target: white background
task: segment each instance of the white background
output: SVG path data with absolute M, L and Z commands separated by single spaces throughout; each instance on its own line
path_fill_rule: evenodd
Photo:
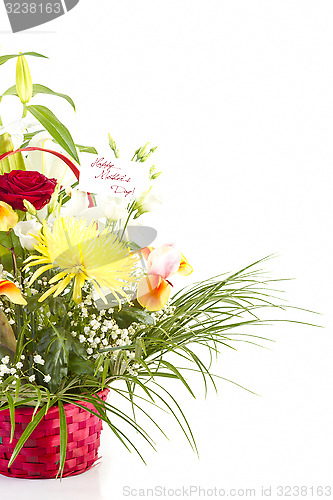
M 226 382 L 218 382 L 219 396 L 211 390 L 206 401 L 201 383 L 194 378 L 197 401 L 180 388 L 173 387 L 191 423 L 200 451 L 200 461 L 195 457 L 173 420 L 162 417 L 171 441 L 155 433 L 159 453 L 144 448 L 148 466 L 125 451 L 108 430 L 103 430 L 102 465 L 84 475 L 62 481 L 26 481 L 0 478 L 0 492 L 10 498 L 66 498 L 122 499 L 122 487 L 151 488 L 160 485 L 170 488 L 193 485 L 209 488 L 256 488 L 259 497 L 262 487 L 272 485 L 272 498 L 277 485 L 329 485 L 332 477 L 332 287 L 332 235 L 333 81 L 333 3 L 328 0 L 232 0 L 96 1 L 83 0 L 67 15 L 51 23 L 22 34 L 10 34 L 4 8 L 0 7 L 1 53 L 33 50 L 47 54 L 51 60 L 29 59 L 34 81 L 73 96 L 78 108 L 76 117 L 66 102 L 42 98 L 39 102 L 48 104 L 70 128 L 78 143 L 101 144 L 110 131 L 125 157 L 148 140 L 159 146 L 155 162 L 164 172 L 161 183 L 166 203 L 148 221 L 159 228 L 159 242 L 175 241 L 194 266 L 195 272 L 187 282 L 234 270 L 274 252 L 280 256 L 264 265 L 276 277 L 297 278 L 282 285 L 290 304 L 320 311 L 321 317 L 295 311 L 295 319 L 320 323 L 325 329 L 281 323 L 263 328 L 259 333 L 277 341 L 266 350 L 238 343 L 238 351 L 224 350 L 214 371 L 259 393 L 260 398 Z M 0 67 L 1 92 L 14 83 L 14 62 Z

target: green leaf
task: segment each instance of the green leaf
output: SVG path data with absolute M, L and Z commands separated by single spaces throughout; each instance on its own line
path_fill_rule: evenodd
M 16 85 L 15 85 L 11 87 L 5 91 L 1 97 L 1 98 L 5 96 L 18 96 L 16 88 Z
M 43 373 L 51 375 L 51 380 L 47 385 L 53 393 L 57 391 L 65 377 L 70 373 L 76 375 L 93 375 L 95 370 L 94 364 L 87 358 L 87 354 L 82 344 L 63 328 L 50 328 L 43 330 L 42 337 L 37 347 L 37 352 L 43 356 L 45 363 Z
M 9 60 L 20 56 L 20 55 L 24 56 L 28 55 L 31 56 L 44 58 L 48 58 L 48 57 L 38 53 L 34 52 L 27 52 L 20 54 L 16 54 L 6 55 L 0 56 L 0 65 L 4 64 L 5 63 Z
M 56 96 L 60 97 L 64 99 L 73 107 L 74 111 L 76 111 L 75 105 L 73 99 L 69 96 L 65 94 L 55 92 L 49 88 L 43 85 L 39 84 L 33 84 L 33 91 L 32 95 L 33 97 L 37 95 L 38 94 L 47 94 Z M 16 84 L 5 91 L 1 97 L 8 96 L 18 96 L 16 88 Z
M 44 131 L 45 130 L 39 130 L 37 131 L 32 132 L 28 133 L 25 133 L 24 136 L 24 141 L 25 143 L 28 142 L 37 134 Z
M 59 400 L 58 403 L 59 411 L 60 433 L 60 457 L 59 470 L 57 476 L 58 478 L 58 476 L 63 477 L 62 476 L 64 469 L 66 459 L 67 443 L 67 424 L 65 412 L 63 404 L 61 400 Z
M 7 249 L 11 249 L 13 247 L 12 242 L 11 236 L 9 232 L 4 231 L 0 231 L 0 244 Z
M 195 396 L 193 392 L 185 379 L 176 367 L 172 364 L 165 360 L 162 359 L 158 362 L 163 365 L 176 375 L 179 380 L 183 383 L 193 397 L 195 398 Z
M 32 433 L 44 416 L 46 412 L 46 406 L 45 406 L 41 408 L 41 409 L 34 417 L 28 425 L 22 434 L 15 447 L 11 456 L 8 466 L 8 468 L 12 465 L 17 456 L 21 450 L 23 446 Z
M 97 150 L 93 147 L 88 146 L 84 146 L 76 144 L 77 149 L 81 152 L 85 153 L 98 154 Z
M 95 369 L 94 364 L 88 359 L 83 358 L 85 357 L 80 356 L 73 351 L 71 351 L 69 355 L 69 362 L 68 367 L 71 374 L 78 375 L 89 375 L 93 376 L 95 371 Z
M 54 394 L 59 388 L 63 380 L 67 376 L 68 370 L 68 349 L 60 332 L 60 339 L 57 335 L 51 328 L 43 331 L 43 335 L 37 346 L 37 352 L 45 359 L 44 373 L 51 375 L 51 380 L 47 385 Z
M 13 437 L 14 437 L 15 425 L 15 409 L 13 400 L 11 395 L 7 392 L 6 391 L 6 396 L 9 408 L 10 415 L 11 429 L 10 443 L 12 443 Z
M 147 325 L 154 325 L 154 319 L 150 314 L 145 311 L 134 308 L 128 308 L 124 307 L 118 312 L 114 312 L 113 316 L 115 320 L 121 329 L 127 328 L 132 324 L 130 323 L 136 322 L 143 323 Z
M 31 314 L 32 313 L 38 309 L 42 307 L 42 304 L 38 302 L 39 298 L 42 296 L 42 292 L 40 292 L 30 297 L 26 297 L 27 305 L 24 306 L 24 310 L 27 314 Z
M 33 84 L 33 96 L 34 96 L 38 94 L 47 94 L 57 96 L 65 99 L 73 108 L 75 112 L 76 110 L 74 102 L 71 97 L 65 94 L 55 92 L 49 88 L 40 84 Z
M 77 151 L 72 137 L 69 131 L 59 120 L 47 107 L 39 105 L 31 105 L 26 108 L 39 122 L 50 134 L 57 143 L 78 163 L 80 164 Z
M 11 252 L 7 252 L 1 255 L 1 263 L 6 271 L 10 273 L 14 272 L 13 271 L 13 261 Z

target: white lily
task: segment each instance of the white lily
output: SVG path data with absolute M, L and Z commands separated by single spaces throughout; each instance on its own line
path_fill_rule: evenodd
M 97 204 L 101 211 L 104 217 L 111 221 L 115 221 L 127 218 L 128 212 L 126 208 L 128 204 L 128 200 L 123 199 L 109 196 L 98 196 Z
M 33 235 L 37 235 L 42 226 L 35 218 L 30 220 L 18 222 L 13 229 L 17 237 L 19 237 L 20 243 L 22 247 L 28 250 L 33 250 L 34 246 L 37 242 Z
M 0 126 L 0 136 L 6 133 L 10 134 L 14 149 L 14 150 L 19 149 L 22 144 L 24 140 L 24 131 L 28 128 L 36 125 L 36 122 L 28 116 L 26 117 L 15 121 L 8 124 L 4 126 Z
M 136 206 L 138 210 L 139 213 L 141 214 L 152 211 L 157 208 L 158 205 L 162 204 L 162 199 L 156 192 L 153 188 L 153 186 L 149 186 L 151 187 L 146 191 L 141 194 L 136 200 Z
M 71 169 L 60 159 L 51 154 L 38 151 L 29 152 L 25 162 L 27 170 L 37 171 L 49 178 L 54 178 L 63 186 L 71 185 L 76 179 Z M 58 144 L 54 142 L 49 134 L 43 131 L 35 135 L 29 142 L 29 147 L 38 147 L 55 151 L 66 155 L 62 150 Z
M 89 207 L 89 201 L 87 193 L 74 188 L 71 192 L 71 199 L 62 207 L 61 212 L 61 216 L 72 216 L 79 219 L 85 219 L 88 225 L 94 220 L 96 221 L 100 219 L 104 216 L 100 208 L 98 207 Z

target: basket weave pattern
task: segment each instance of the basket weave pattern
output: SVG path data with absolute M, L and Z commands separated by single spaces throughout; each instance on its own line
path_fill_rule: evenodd
M 8 465 L 11 455 L 20 436 L 31 420 L 34 408 L 26 407 L 16 408 L 14 440 L 10 444 L 11 427 L 9 410 L 0 410 L 0 474 L 11 477 L 34 479 L 48 479 L 57 477 L 60 457 L 59 411 L 57 406 L 50 408 L 24 445 L 14 462 L 8 470 Z M 98 450 L 100 443 L 100 435 L 102 428 L 102 423 L 101 419 L 87 411 L 72 404 L 65 403 L 64 406 L 68 431 L 68 438 L 66 459 L 63 477 L 79 474 L 91 468 L 98 459 Z M 105 390 L 98 393 L 100 398 L 105 401 L 109 390 Z M 79 403 L 86 407 L 95 410 L 91 403 Z

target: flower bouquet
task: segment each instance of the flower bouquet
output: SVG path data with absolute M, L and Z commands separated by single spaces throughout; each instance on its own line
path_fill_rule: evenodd
M 146 173 L 146 187 L 136 195 L 119 197 L 81 190 L 79 183 L 82 155 L 97 155 L 96 148 L 76 144 L 67 128 L 48 107 L 34 103 L 42 93 L 64 99 L 75 109 L 72 99 L 40 84 L 33 84 L 27 62 L 28 57 L 45 57 L 34 52 L 0 56 L 0 65 L 16 64 L 16 84 L 3 93 L 0 100 L 18 98 L 22 104 L 22 117 L 5 125 L 0 121 L 0 303 L 0 474 L 21 478 L 52 478 L 82 473 L 94 465 L 97 459 L 102 423 L 107 425 L 126 448 L 140 452 L 121 425 L 135 429 L 140 437 L 154 446 L 150 433 L 140 425 L 137 415 L 141 413 L 160 429 L 146 406 L 162 407 L 176 418 L 194 450 L 196 446 L 192 432 L 179 403 L 163 381 L 170 379 L 184 385 L 193 396 L 186 374 L 195 371 L 202 375 L 205 386 L 209 380 L 216 386 L 210 370 L 210 359 L 222 346 L 230 347 L 233 340 L 243 340 L 233 330 L 265 322 L 256 315 L 259 309 L 281 307 L 271 295 L 269 281 L 263 277 L 256 263 L 230 275 L 219 276 L 191 285 L 171 296 L 173 280 L 176 275 L 189 276 L 193 269 L 182 253 L 172 244 L 151 247 L 154 231 L 141 225 L 139 219 L 159 202 L 154 186 L 160 174 L 153 165 L 147 169 L 140 165 L 151 158 L 156 148 L 140 147 L 130 159 L 133 167 Z M 116 394 L 129 402 L 131 412 L 115 406 L 112 394 Z M 109 136 L 110 154 L 119 160 L 119 153 L 113 138 Z M 250 340 L 255 344 L 256 336 L 252 334 Z M 208 363 L 202 356 L 208 352 Z

